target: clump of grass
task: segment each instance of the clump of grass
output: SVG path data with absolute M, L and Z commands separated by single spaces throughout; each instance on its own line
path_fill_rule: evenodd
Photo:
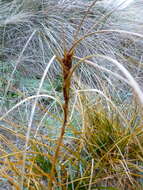
M 65 132 L 64 138 L 59 151 L 55 166 L 54 175 L 51 176 L 51 171 L 53 160 L 53 156 L 55 156 L 55 151 L 58 146 L 59 141 L 52 139 L 46 135 L 42 135 L 38 131 L 37 138 L 29 138 L 29 148 L 26 152 L 26 158 L 24 180 L 23 184 L 25 188 L 36 189 L 46 189 L 49 182 L 53 182 L 53 188 L 56 189 L 60 188 L 63 189 L 95 189 L 142 189 L 142 153 L 142 115 L 138 110 L 136 102 L 132 102 L 132 107 L 130 107 L 130 116 L 127 111 L 124 115 L 124 120 L 115 108 L 111 106 L 104 106 L 105 102 L 104 101 L 97 104 L 93 104 L 93 100 L 86 93 L 79 90 L 78 93 L 78 99 L 75 108 L 79 116 L 79 121 L 83 121 L 80 127 L 70 121 L 67 125 L 73 136 L 69 137 Z M 3 136 L 1 134 L 1 139 L 5 147 L 2 147 L 1 152 L 1 163 L 2 165 L 1 176 L 9 181 L 13 185 L 15 189 L 21 189 L 19 185 L 20 178 L 23 173 L 21 166 L 23 163 L 22 158 L 24 152 L 15 144 L 13 139 L 7 140 L 5 138 L 6 131 Z M 20 133 L 16 133 L 12 130 L 9 130 L 21 145 L 25 143 L 26 137 Z M 19 128 L 16 123 L 13 123 L 15 130 Z M 99 96 L 94 97 L 99 99 Z M 74 114 L 73 117 L 77 118 Z M 7 123 L 9 122 L 5 119 Z
M 18 47 L 13 50 L 19 54 L 5 91 L 4 96 L 7 96 L 7 92 L 11 87 L 11 81 L 21 61 L 24 56 L 30 56 L 30 62 L 36 63 L 32 56 L 41 51 L 38 55 L 44 64 L 45 68 L 35 95 L 26 97 L 25 93 L 21 92 L 23 99 L 5 113 L 0 120 L 10 125 L 8 131 L 15 136 L 16 140 L 6 138 L 4 133 L 0 137 L 2 142 L 1 153 L 1 163 L 2 167 L 1 174 L 2 178 L 7 180 L 13 185 L 15 189 L 21 189 L 25 188 L 30 189 L 90 189 L 141 189 L 142 187 L 142 131 L 142 115 L 143 93 L 132 72 L 136 69 L 131 61 L 125 67 L 124 56 L 121 56 L 122 52 L 122 48 L 114 49 L 114 53 L 103 51 L 103 46 L 96 47 L 96 40 L 101 41 L 105 38 L 111 42 L 111 47 L 114 48 L 112 38 L 115 34 L 115 38 L 118 42 L 118 35 L 125 37 L 128 35 L 135 40 L 139 41 L 143 37 L 140 33 L 122 30 L 109 29 L 105 27 L 98 26 L 99 23 L 94 23 L 94 12 L 96 9 L 91 10 L 97 1 L 92 2 L 85 11 L 85 16 L 78 21 L 83 10 L 85 10 L 82 2 L 73 4 L 65 3 L 64 5 L 62 1 L 47 1 L 41 4 L 34 4 L 31 0 L 29 4 L 23 2 L 13 1 L 13 4 L 0 3 L 10 11 L 16 9 L 16 15 L 8 17 L 5 23 L 2 23 L 2 28 L 4 32 L 2 48 L 6 57 L 8 55 L 5 51 L 9 45 L 11 51 L 11 45 L 19 35 L 20 35 L 20 52 Z M 55 88 L 50 77 L 51 91 L 46 94 L 41 94 L 41 90 L 47 75 L 52 65 L 56 65 L 56 70 L 62 75 L 62 93 Z M 47 124 L 45 129 L 46 118 L 51 118 L 55 120 L 55 126 L 60 128 L 59 133 L 54 136 L 48 135 L 49 128 L 55 130 L 54 125 Z M 40 22 L 41 17 L 48 10 L 53 10 L 58 8 L 59 14 L 55 19 L 54 15 L 46 15 L 47 22 L 43 18 L 44 24 Z M 10 28 L 14 33 L 13 23 L 16 27 L 20 27 L 13 42 L 9 34 Z M 62 48 L 60 36 L 61 30 L 61 23 L 65 25 L 64 29 L 66 32 L 62 39 L 64 50 Z M 73 17 L 69 18 L 66 14 L 71 15 L 74 7 L 78 7 L 78 10 Z M 38 100 L 41 98 L 46 98 L 48 102 L 46 107 Z M 100 23 L 106 20 L 110 14 L 108 13 L 99 19 Z M 55 33 L 53 23 L 50 19 L 53 19 L 58 25 Z M 21 20 L 22 14 L 21 10 L 24 10 L 24 16 L 26 20 Z M 19 33 L 22 29 L 25 32 L 23 37 Z M 29 6 L 32 11 L 38 12 L 29 14 Z M 46 65 L 47 57 L 52 57 Z M 26 38 L 27 30 L 30 35 Z M 22 120 L 17 120 L 19 115 Z M 11 10 L 7 7 L 11 4 Z M 29 50 L 35 52 L 30 54 Z M 140 66 L 137 71 L 140 73 Z M 71 137 L 67 134 L 71 132 Z M 130 96 L 127 95 L 129 90 Z M 11 118 L 15 118 L 13 122 Z
M 115 111 L 113 112 L 106 109 L 106 112 L 100 104 L 96 106 L 91 103 L 91 99 L 87 100 L 87 96 L 82 97 L 82 101 L 84 100 L 82 105 L 83 113 L 82 117 L 83 121 L 83 125 L 82 132 L 77 133 L 77 139 L 70 141 L 67 149 L 68 153 L 64 157 L 68 159 L 63 163 L 69 168 L 69 174 L 71 178 L 71 185 L 73 189 L 89 189 L 87 188 L 95 189 L 111 189 L 142 189 L 142 184 L 140 183 L 142 176 L 140 172 L 142 169 L 142 162 L 140 159 L 142 156 L 142 125 L 136 125 L 132 115 L 131 118 L 126 118 L 126 128 L 120 116 Z M 134 122 L 134 126 L 132 125 Z

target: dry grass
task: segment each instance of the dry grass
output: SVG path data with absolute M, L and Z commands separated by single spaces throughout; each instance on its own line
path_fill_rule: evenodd
M 120 27 L 115 28 L 110 26 L 109 17 L 112 21 L 116 18 L 111 16 L 111 12 L 114 16 L 114 11 L 112 10 L 105 12 L 100 2 L 96 1 L 84 3 L 80 1 L 47 1 L 35 2 L 31 0 L 27 3 L 15 0 L 11 2 L 0 1 L 0 14 L 3 15 L 0 28 L 2 34 L 1 41 L 2 81 L 2 93 L 0 127 L 0 166 L 1 168 L 0 189 L 6 184 L 7 188 L 12 188 L 20 190 L 54 190 L 103 189 L 124 190 L 128 189 L 135 190 L 142 190 L 143 186 L 143 144 L 142 117 L 143 93 L 139 84 L 142 80 L 142 72 L 141 51 L 143 35 L 137 27 L 133 30 Z M 23 89 L 19 88 L 19 85 L 15 84 L 15 79 L 19 80 L 24 75 L 31 81 L 34 77 L 39 84 L 35 91 L 28 91 L 23 85 Z M 10 66 L 11 74 L 3 64 L 11 60 L 15 61 Z M 55 86 L 57 73 L 60 77 L 61 83 Z M 49 89 L 42 93 L 43 87 L 46 82 Z M 30 76 L 23 68 L 28 70 L 34 74 Z M 139 51 L 136 55 L 136 46 Z M 65 33 L 61 37 L 63 30 Z M 122 43 L 129 39 L 127 43 Z M 40 72 L 38 68 L 42 68 Z

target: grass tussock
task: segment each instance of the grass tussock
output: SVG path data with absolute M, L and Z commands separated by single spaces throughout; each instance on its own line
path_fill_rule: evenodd
M 0 122 L 0 189 L 7 188 L 21 190 L 82 190 L 103 189 L 124 190 L 128 189 L 135 190 L 143 190 L 143 144 L 142 117 L 143 93 L 141 85 L 142 81 L 142 40 L 143 36 L 138 17 L 141 4 L 139 0 L 131 5 L 127 11 L 119 9 L 120 6 L 113 7 L 103 1 L 61 1 L 57 0 L 39 1 L 24 1 L 18 0 L 8 1 L 0 1 L 0 46 L 0 58 L 1 88 L 0 93 L 1 97 Z M 137 19 L 137 21 L 130 19 L 128 14 Z M 132 11 L 138 11 L 137 16 Z
M 79 115 L 83 121 L 82 128 L 78 130 L 79 126 L 69 123 L 66 130 L 72 130 L 72 137 L 68 136 L 66 132 L 58 153 L 58 157 L 54 166 L 54 173 L 51 173 L 52 169 L 53 158 L 55 158 L 55 151 L 58 146 L 59 141 L 50 138 L 44 135 L 38 134 L 37 138 L 29 138 L 29 147 L 26 153 L 26 158 L 24 180 L 23 184 L 25 188 L 32 189 L 47 189 L 49 183 L 51 180 L 54 189 L 101 189 L 142 189 L 142 160 L 143 152 L 142 147 L 143 143 L 142 138 L 143 134 L 142 129 L 142 125 L 137 119 L 138 115 L 132 115 L 131 118 L 126 118 L 126 125 L 117 113 L 107 110 L 101 109 L 101 105 L 96 106 L 90 103 L 91 100 L 87 100 L 81 93 L 80 96 L 84 102 L 82 105 L 83 115 Z M 19 183 L 20 179 L 23 174 L 21 167 L 23 163 L 23 152 L 20 147 L 18 148 L 16 144 L 10 142 L 14 141 L 6 139 L 4 135 L 1 135 L 1 140 L 2 144 L 1 151 L 1 162 L 2 166 L 1 171 L 2 178 L 7 179 L 11 185 L 13 185 L 15 189 L 21 189 Z M 12 133 L 20 144 L 24 144 L 26 137 L 21 134 L 15 134 L 12 130 L 8 133 Z M 77 109 L 79 109 L 78 105 Z

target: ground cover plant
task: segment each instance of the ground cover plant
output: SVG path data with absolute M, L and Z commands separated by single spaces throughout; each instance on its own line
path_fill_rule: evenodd
M 143 24 L 139 18 L 142 14 L 141 10 L 143 3 L 139 0 L 134 3 L 126 9 L 120 9 L 120 5 L 112 6 L 105 1 L 63 0 L 45 0 L 37 1 L 31 0 L 27 1 L 17 0 L 0 0 L 0 70 L 1 76 L 0 89 L 0 170 L 0 189 L 37 190 L 56 190 L 65 189 L 69 190 L 86 189 L 143 190 L 143 152 L 142 107 L 143 103 L 142 80 L 142 43 L 143 39 L 142 28 Z

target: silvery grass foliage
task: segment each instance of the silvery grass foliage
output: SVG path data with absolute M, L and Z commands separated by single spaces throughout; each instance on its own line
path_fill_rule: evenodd
M 76 74 L 77 80 L 81 80 L 81 84 L 84 84 L 84 87 L 93 88 L 104 91 L 104 93 L 108 91 L 107 96 L 111 96 L 112 100 L 119 104 L 127 100 L 128 102 L 132 94 L 131 86 L 136 86 L 130 80 L 131 85 L 127 85 L 126 80 L 123 80 L 124 76 L 119 66 L 117 66 L 116 61 L 119 61 L 131 74 L 137 82 L 142 83 L 142 51 L 143 47 L 142 40 L 142 24 L 140 20 L 143 6 L 141 0 L 134 1 L 126 7 L 122 7 L 124 2 L 115 1 L 115 3 L 104 0 L 91 1 L 77 0 L 73 1 L 69 0 L 30 0 L 26 1 L 18 0 L 10 0 L 12 1 L 1 0 L 0 3 L 0 48 L 1 68 L 2 77 L 7 80 L 4 95 L 9 91 L 12 85 L 28 94 L 32 95 L 31 90 L 22 87 L 26 84 L 20 82 L 23 75 L 29 78 L 41 78 L 47 64 L 53 55 L 62 56 L 64 52 L 64 49 L 70 48 L 74 43 L 78 39 L 89 33 L 96 33 L 80 41 L 75 48 L 75 54 L 76 58 L 73 62 L 73 64 L 80 60 L 82 58 L 90 55 L 88 65 L 84 63 L 77 67 Z M 55 59 L 50 68 L 48 74 L 53 81 L 61 72 L 59 65 Z M 36 91 L 37 87 L 33 88 L 29 87 L 33 90 L 33 95 Z M 36 82 L 31 80 L 28 84 L 33 84 Z M 10 70 L 5 70 L 5 67 L 10 67 Z M 17 72 L 21 75 L 17 77 Z M 110 58 L 114 59 L 114 63 Z M 107 60 L 104 56 L 108 57 Z
M 16 75 L 17 71 L 20 71 L 20 75 L 24 75 L 28 77 L 35 77 L 40 78 L 45 69 L 46 65 L 53 55 L 62 56 L 64 52 L 64 49 L 68 49 L 73 45 L 75 40 L 80 38 L 89 33 L 96 33 L 84 39 L 75 47 L 75 56 L 79 57 L 75 61 L 86 56 L 90 55 L 90 61 L 95 63 L 94 70 L 92 64 L 88 64 L 87 66 L 80 64 L 77 70 L 77 76 L 82 82 L 88 86 L 102 90 L 107 88 L 112 95 L 114 99 L 118 98 L 121 102 L 131 94 L 131 89 L 124 84 L 122 84 L 122 73 L 120 68 L 108 58 L 108 59 L 101 57 L 106 56 L 120 62 L 132 75 L 140 84 L 142 80 L 142 25 L 140 19 L 142 15 L 142 8 L 143 6 L 141 0 L 134 1 L 126 7 L 123 1 L 115 3 L 107 1 L 89 1 L 77 0 L 73 1 L 69 0 L 45 0 L 41 1 L 31 0 L 27 1 L 17 0 L 5 1 L 7 0 L 0 0 L 0 43 L 1 63 L 2 71 L 4 71 L 4 67 L 10 66 L 10 71 L 6 79 L 8 84 L 5 89 L 7 93 L 11 85 L 16 79 Z M 59 66 L 56 61 L 52 65 L 48 73 L 54 79 L 57 74 L 60 70 Z M 8 72 L 2 72 L 4 78 Z M 90 5 L 95 2 L 93 6 Z
M 37 75 L 43 72 L 46 63 L 53 54 L 62 55 L 64 47 L 68 47 L 73 43 L 75 34 L 79 24 L 81 21 L 92 1 L 77 0 L 73 1 L 67 0 L 63 1 L 57 0 L 44 0 L 38 1 L 30 0 L 26 1 L 18 0 L 10 0 L 12 1 L 0 0 L 0 24 L 1 56 L 6 62 L 11 64 L 15 70 L 21 68 L 22 72 L 28 74 L 28 72 L 33 74 L 36 73 Z M 142 4 L 140 0 L 125 9 L 120 9 L 119 3 L 113 5 L 112 7 L 113 2 L 103 1 L 98 0 L 88 13 L 77 35 L 78 39 L 89 31 L 94 32 L 100 30 L 112 29 L 129 31 L 132 32 L 137 32 L 141 33 L 142 31 L 140 20 L 141 16 Z M 81 42 L 76 50 L 76 55 L 82 57 L 93 54 L 99 54 L 109 55 L 116 59 L 116 57 L 123 54 L 127 56 L 131 56 L 140 60 L 142 52 L 141 51 L 142 43 L 140 39 L 132 35 L 114 32 L 104 33 L 90 36 Z
M 24 75 L 28 77 L 32 77 L 41 78 L 43 72 L 44 72 L 46 65 L 53 55 L 62 56 L 64 52 L 64 50 L 70 48 L 74 43 L 78 39 L 89 33 L 94 33 L 82 40 L 77 45 L 74 52 L 76 57 L 75 62 L 81 58 L 90 55 L 90 61 L 94 62 L 96 66 L 93 68 L 92 64 L 81 64 L 76 71 L 77 73 L 78 81 L 80 79 L 84 85 L 103 90 L 106 87 L 113 96 L 113 99 L 117 98 L 121 101 L 125 99 L 131 94 L 131 88 L 122 83 L 122 73 L 120 68 L 108 58 L 108 59 L 101 57 L 106 56 L 120 62 L 131 74 L 137 82 L 142 83 L 142 51 L 143 47 L 142 40 L 142 23 L 140 19 L 142 15 L 142 9 L 143 5 L 141 0 L 134 1 L 130 4 L 122 1 L 110 1 L 103 0 L 91 1 L 77 0 L 73 1 L 69 0 L 45 0 L 41 1 L 35 0 L 24 1 L 20 0 L 10 0 L 12 1 L 0 0 L 0 43 L 1 45 L 0 50 L 1 65 L 3 77 L 7 76 L 7 83 L 5 89 L 5 94 L 7 93 L 13 83 L 17 78 L 18 84 L 15 85 L 19 86 L 19 79 L 16 74 L 20 70 L 20 75 Z M 54 79 L 60 70 L 59 64 L 55 61 L 50 68 L 48 75 Z M 5 67 L 10 66 L 10 72 L 3 72 Z
M 11 71 L 8 72 L 7 82 L 4 95 L 8 92 L 11 86 L 16 79 L 16 75 L 17 71 L 20 71 L 20 76 L 24 75 L 28 77 L 35 77 L 40 78 L 46 67 L 46 65 L 53 55 L 62 56 L 64 52 L 64 49 L 70 48 L 74 43 L 78 39 L 89 33 L 94 33 L 81 40 L 75 49 L 75 57 L 73 64 L 80 60 L 81 63 L 77 70 L 77 81 L 81 80 L 81 85 L 85 84 L 84 88 L 87 87 L 102 91 L 116 103 L 120 104 L 127 100 L 128 101 L 132 94 L 132 91 L 130 87 L 135 88 L 141 100 L 142 93 L 133 79 L 137 80 L 137 82 L 142 82 L 142 24 L 139 19 L 142 15 L 142 2 L 139 0 L 128 5 L 127 9 L 123 4 L 124 2 L 117 1 L 117 4 L 105 1 L 86 1 L 78 0 L 74 1 L 66 0 L 62 1 L 58 0 L 37 1 L 31 0 L 27 1 L 17 0 L 8 1 L 2 0 L 0 2 L 0 24 L 1 56 L 1 68 L 11 65 Z M 60 70 L 59 64 L 55 61 L 50 67 L 48 74 L 54 79 Z M 87 61 L 85 58 L 81 60 L 84 56 L 89 56 Z M 2 70 L 4 78 L 7 73 Z M 130 74 L 125 69 L 129 70 Z M 18 83 L 21 79 L 18 78 Z M 119 61 L 122 65 L 118 64 Z
M 135 0 L 118 0 L 112 1 L 114 0 L 108 0 L 110 1 L 105 1 L 105 3 L 106 5 L 112 7 L 110 8 L 115 7 L 119 7 L 117 8 L 121 10 L 126 8 Z

